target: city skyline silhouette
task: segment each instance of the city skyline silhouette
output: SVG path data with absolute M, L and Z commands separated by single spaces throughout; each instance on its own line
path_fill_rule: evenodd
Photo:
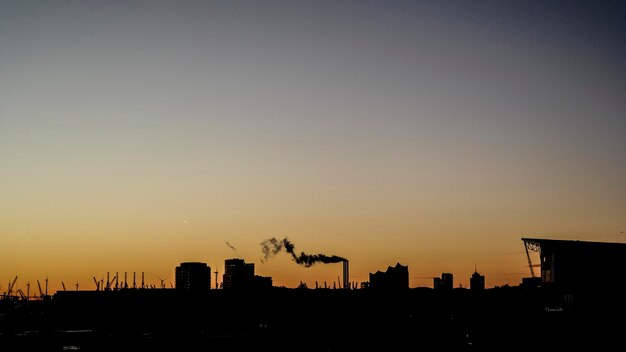
M 476 263 L 490 276 L 489 285 L 517 284 L 527 272 L 525 256 L 519 249 L 520 234 L 544 238 L 623 242 L 626 191 L 624 67 L 623 5 L 614 2 L 494 3 L 490 1 L 432 3 L 428 2 L 268 1 L 261 4 L 235 1 L 190 1 L 185 4 L 113 1 L 103 3 L 52 1 L 40 4 L 6 0 L 0 14 L 0 130 L 1 192 L 0 247 L 8 249 L 0 259 L 1 285 L 19 274 L 21 283 L 51 277 L 50 289 L 61 289 L 61 280 L 88 285 L 94 276 L 113 271 L 146 272 L 151 282 L 173 281 L 172 266 L 185 261 L 221 262 L 237 251 L 236 255 L 258 263 L 258 243 L 272 237 L 288 237 L 304 248 L 318 248 L 350 258 L 350 272 L 364 282 L 370 271 L 399 261 L 412 267 L 411 286 L 431 285 L 428 277 L 454 271 L 465 287 Z M 334 279 L 335 271 L 327 266 L 308 268 L 288 265 L 289 259 L 281 256 L 261 265 L 264 275 L 275 277 L 283 287 Z
M 626 311 L 620 298 L 626 209 L 626 4 L 619 1 L 441 1 L 281 0 L 97 1 L 51 0 L 43 2 L 0 0 L 0 346 L 16 344 L 30 350 L 110 350 L 118 344 L 137 349 L 215 344 L 215 350 L 245 349 L 261 341 L 287 341 L 273 350 L 293 348 L 315 351 L 366 349 L 370 345 L 393 351 L 406 342 L 431 348 L 484 349 L 520 340 L 522 329 L 532 329 L 545 346 L 564 349 L 615 340 L 619 334 L 605 321 Z M 358 327 L 358 344 L 348 337 L 348 326 Z M 216 314 L 197 326 L 190 320 Z M 123 318 L 128 311 L 138 320 Z

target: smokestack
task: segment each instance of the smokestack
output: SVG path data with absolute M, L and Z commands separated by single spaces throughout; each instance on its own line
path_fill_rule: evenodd
M 350 289 L 349 272 L 349 261 L 346 259 L 344 259 L 343 262 L 343 277 L 344 289 Z

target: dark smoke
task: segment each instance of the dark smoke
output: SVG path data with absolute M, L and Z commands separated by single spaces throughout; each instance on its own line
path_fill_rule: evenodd
M 226 245 L 235 252 L 236 252 L 236 248 L 229 243 L 230 242 L 225 242 Z
M 310 255 L 302 252 L 298 255 L 295 251 L 295 246 L 286 238 L 279 240 L 275 238 L 271 238 L 261 243 L 264 258 L 260 262 L 265 263 L 270 258 L 276 255 L 284 249 L 288 253 L 290 254 L 295 262 L 306 267 L 310 267 L 317 263 L 321 263 L 325 264 L 330 263 L 336 263 L 346 261 L 346 259 L 335 255 L 330 256 L 322 254 L 318 254 Z

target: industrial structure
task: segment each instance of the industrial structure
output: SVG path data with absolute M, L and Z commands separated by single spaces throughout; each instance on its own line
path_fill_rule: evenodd
M 369 287 L 375 289 L 391 289 L 400 290 L 409 288 L 409 279 L 408 266 L 404 266 L 399 263 L 394 267 L 389 266 L 385 272 L 378 271 L 375 273 L 369 273 Z
M 225 272 L 223 276 L 223 289 L 247 289 L 270 288 L 272 287 L 272 278 L 255 275 L 255 267 L 254 263 L 246 263 L 243 259 L 235 258 L 225 260 Z
M 343 288 L 346 289 L 350 289 L 349 270 L 349 261 L 346 259 L 344 259 L 342 263 L 343 265 Z
M 620 289 L 626 286 L 624 280 L 625 276 L 624 269 L 626 265 L 626 243 L 593 242 L 585 241 L 522 238 L 526 251 L 532 251 L 539 252 L 540 267 L 541 273 L 540 278 L 542 286 L 549 286 L 568 291 L 584 290 L 589 288 Z M 533 266 L 529 254 L 528 259 L 531 276 L 535 277 Z
M 175 278 L 175 285 L 177 290 L 187 291 L 197 293 L 204 293 L 209 291 L 211 284 L 211 268 L 206 263 L 194 262 L 187 262 L 185 263 L 181 263 L 180 266 L 176 267 Z

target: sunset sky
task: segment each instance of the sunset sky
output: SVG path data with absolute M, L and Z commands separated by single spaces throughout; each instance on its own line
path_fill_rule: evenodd
M 145 272 L 148 283 L 173 282 L 174 268 L 183 261 L 202 261 L 223 273 L 224 258 L 239 257 L 256 264 L 257 274 L 273 277 L 275 285 L 294 286 L 336 281 L 342 270 L 340 263 L 302 268 L 282 254 L 262 265 L 260 242 L 271 237 L 289 237 L 300 251 L 348 257 L 353 281 L 367 281 L 369 273 L 400 263 L 409 266 L 410 287 L 432 286 L 432 277 L 448 271 L 455 275 L 455 285 L 468 285 L 475 263 L 489 286 L 518 283 L 529 274 L 521 237 L 626 242 L 626 4 L 618 1 L 150 1 L 0 1 L 0 293 L 17 274 L 19 289 L 49 276 L 51 292 L 62 286 L 94 289 L 92 278 L 106 277 L 106 272 Z

